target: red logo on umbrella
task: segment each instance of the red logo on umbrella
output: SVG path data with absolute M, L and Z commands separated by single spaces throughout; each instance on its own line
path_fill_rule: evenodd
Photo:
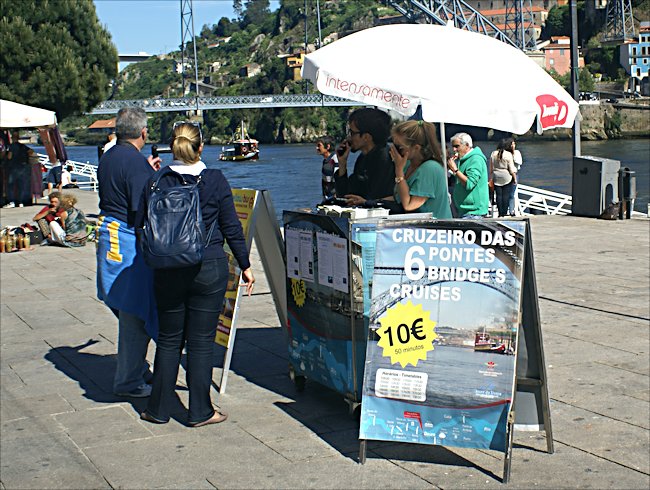
M 554 96 L 549 94 L 545 94 L 537 97 L 536 100 L 540 108 L 540 116 L 539 118 L 542 129 L 546 129 L 563 125 L 566 121 L 568 114 L 568 105 Z

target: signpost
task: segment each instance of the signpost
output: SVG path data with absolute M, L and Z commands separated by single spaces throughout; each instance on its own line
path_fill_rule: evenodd
M 504 453 L 504 483 L 509 477 L 514 415 L 515 392 L 525 390 L 522 415 L 530 428 L 547 430 L 547 438 L 552 441 L 543 358 L 528 221 L 434 221 L 418 219 L 406 222 L 383 221 L 378 224 L 362 404 L 360 432 L 360 462 L 365 462 L 366 439 L 498 450 Z

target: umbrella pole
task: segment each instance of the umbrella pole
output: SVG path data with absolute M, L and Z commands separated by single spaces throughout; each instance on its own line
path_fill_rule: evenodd
M 579 101 L 579 65 L 578 42 L 577 11 L 577 4 L 576 0 L 570 0 L 570 10 L 571 30 L 570 43 L 571 49 L 570 53 L 571 75 L 571 89 L 574 100 Z M 573 156 L 581 156 L 581 140 L 580 113 L 575 119 L 573 129 Z
M 443 161 L 442 163 L 446 166 L 447 157 L 446 150 L 446 144 L 445 123 L 441 121 L 440 126 L 440 139 Z

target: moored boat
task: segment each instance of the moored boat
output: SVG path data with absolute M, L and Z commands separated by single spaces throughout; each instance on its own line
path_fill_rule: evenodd
M 240 161 L 255 160 L 259 159 L 259 152 L 258 141 L 248 135 L 245 125 L 243 119 L 241 122 L 227 146 L 223 147 L 218 160 L 225 161 Z

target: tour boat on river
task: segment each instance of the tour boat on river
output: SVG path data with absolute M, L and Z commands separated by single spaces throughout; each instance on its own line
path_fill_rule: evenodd
M 258 141 L 248 135 L 243 119 L 227 146 L 222 148 L 222 151 L 219 157 L 219 160 L 224 161 L 238 161 L 259 160 L 259 154 Z
M 484 331 L 482 332 L 478 332 L 475 334 L 474 349 L 476 351 L 503 354 L 507 353 L 507 346 L 503 343 L 498 343 L 490 339 L 490 335 Z

